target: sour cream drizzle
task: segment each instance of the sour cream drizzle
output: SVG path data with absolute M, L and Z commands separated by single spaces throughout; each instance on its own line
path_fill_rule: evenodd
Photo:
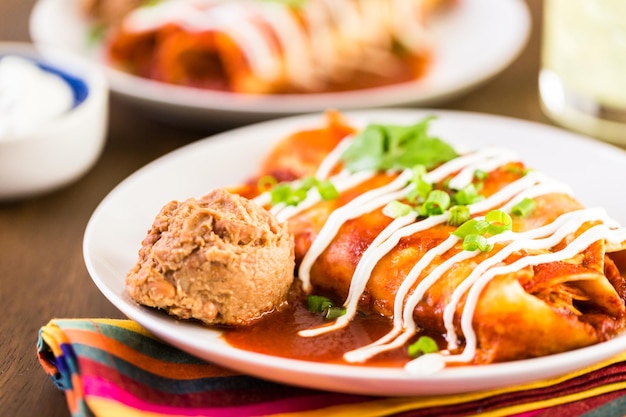
M 523 232 L 506 232 L 489 237 L 488 243 L 499 246 L 499 250 L 478 264 L 454 291 L 449 302 L 444 309 L 443 319 L 446 330 L 447 350 L 434 354 L 424 355 L 406 365 L 407 372 L 434 373 L 450 362 L 470 362 L 476 353 L 476 336 L 472 324 L 473 316 L 481 291 L 495 276 L 517 271 L 525 267 L 563 260 L 573 257 L 598 240 L 617 245 L 626 240 L 626 228 L 621 228 L 602 208 L 588 208 L 565 213 L 549 224 Z M 437 266 L 416 285 L 417 280 L 434 259 L 453 249 L 460 242 L 458 237 L 451 235 L 446 239 L 428 251 L 416 262 L 399 288 L 394 301 L 393 328 L 389 333 L 371 344 L 346 353 L 343 357 L 350 362 L 362 362 L 382 352 L 401 347 L 419 330 L 413 316 L 416 307 L 426 293 L 454 264 L 477 256 L 481 251 L 460 251 Z M 449 216 L 448 212 L 417 221 L 416 212 L 393 219 L 365 250 L 354 272 L 345 302 L 346 312 L 331 324 L 301 331 L 298 335 L 311 337 L 344 328 L 357 314 L 358 302 L 377 263 L 398 244 L 401 239 L 446 222 Z M 302 260 L 298 274 L 305 291 L 311 291 L 310 270 L 315 261 L 331 243 L 345 222 L 385 206 L 389 202 L 406 197 L 413 189 L 413 170 L 404 170 L 390 183 L 363 193 L 332 212 Z M 471 216 L 497 208 L 508 213 L 521 200 L 551 193 L 572 194 L 569 187 L 536 171 L 529 171 L 526 175 L 504 187 L 484 200 L 468 205 Z M 476 170 L 491 171 L 518 159 L 514 153 L 498 148 L 486 148 L 476 152 L 470 152 L 451 160 L 426 174 L 426 181 L 435 183 L 455 174 L 448 183 L 451 189 L 461 189 L 471 183 Z M 333 150 L 320 165 L 316 175 L 321 179 L 328 178 L 339 190 L 345 190 L 361 183 L 372 177 L 375 172 L 340 173 L 329 178 L 330 172 L 339 164 L 342 153 L 352 141 L 352 137 L 347 137 Z M 585 222 L 601 222 L 583 233 L 563 249 L 556 252 L 525 256 L 508 265 L 502 265 L 503 261 L 514 252 L 550 249 L 578 230 Z M 276 212 L 283 221 L 322 200 L 316 190 L 312 189 L 304 202 L 295 207 L 280 207 Z M 466 295 L 464 310 L 461 315 L 461 328 L 466 341 L 462 354 L 451 355 L 449 351 L 458 348 L 458 339 L 453 320 L 460 301 Z M 256 198 L 259 204 L 268 204 L 268 192 Z
M 307 89 L 316 89 L 330 80 L 344 79 L 357 70 L 387 75 L 392 71 L 394 58 L 390 48 L 394 40 L 413 53 L 419 53 L 427 48 L 429 41 L 423 22 L 422 0 L 309 0 L 298 9 L 302 19 L 288 7 L 272 1 L 244 0 L 235 2 L 222 0 L 170 0 L 156 5 L 140 8 L 129 14 L 123 23 L 125 29 L 134 32 L 151 31 L 168 24 L 175 24 L 190 32 L 198 32 L 214 30 L 227 34 L 236 44 L 247 60 L 253 73 L 263 80 L 275 81 L 284 74 L 292 84 Z

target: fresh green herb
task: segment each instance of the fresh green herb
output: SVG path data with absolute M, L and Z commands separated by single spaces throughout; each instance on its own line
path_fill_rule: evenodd
M 449 213 L 448 224 L 452 226 L 459 226 L 465 222 L 470 219 L 470 211 L 468 207 L 464 205 L 456 205 L 449 208 Z
M 520 217 L 524 217 L 528 215 L 534 211 L 536 207 L 536 203 L 533 199 L 529 198 L 524 198 L 524 199 L 512 207 L 511 212 L 515 215 Z
M 396 218 L 401 217 L 407 215 L 412 211 L 413 211 L 413 207 L 409 205 L 396 200 L 395 200 L 388 203 L 383 209 L 383 213 L 387 216 L 392 218 Z
M 417 341 L 408 346 L 408 355 L 412 358 L 416 358 L 422 355 L 430 353 L 435 353 L 439 351 L 439 347 L 434 339 L 428 336 L 420 336 Z
M 335 306 L 333 302 L 330 298 L 322 296 L 316 295 L 308 295 L 307 298 L 307 307 L 310 312 L 315 313 L 321 313 L 327 320 L 335 319 L 345 314 L 346 310 L 344 307 L 339 307 Z
M 368 126 L 357 135 L 350 146 L 342 153 L 342 159 L 346 168 L 353 172 L 363 170 L 384 170 L 413 168 L 417 165 L 424 165 L 427 170 L 441 163 L 446 162 L 458 156 L 456 152 L 450 145 L 438 138 L 432 136 L 427 132 L 432 117 L 424 119 L 415 125 L 403 126 L 372 124 Z
M 475 185 L 474 184 L 470 184 L 459 190 L 454 194 L 453 198 L 456 204 L 465 205 L 472 204 L 484 200 L 484 196 L 480 195 Z

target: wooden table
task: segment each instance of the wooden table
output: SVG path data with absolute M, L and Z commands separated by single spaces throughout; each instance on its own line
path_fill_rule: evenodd
M 128 104 L 113 98 L 111 104 L 110 125 L 107 145 L 98 163 L 86 176 L 70 186 L 51 194 L 23 201 L 0 204 L 0 306 L 2 313 L 0 324 L 0 416 L 69 416 L 64 396 L 50 381 L 37 362 L 36 345 L 38 329 L 53 317 L 122 318 L 121 314 L 102 296 L 89 277 L 82 258 L 82 237 L 87 222 L 95 208 L 108 192 L 127 176 L 148 162 L 176 148 L 220 130 L 217 126 L 204 131 L 186 130 L 158 123 L 132 111 Z M 539 108 L 537 82 L 539 60 L 540 10 L 541 0 L 527 0 L 532 11 L 533 30 L 527 46 L 513 64 L 494 79 L 460 98 L 441 106 L 443 108 L 503 115 L 550 124 Z M 0 5 L 0 41 L 28 41 L 28 17 L 35 0 L 1 0 Z

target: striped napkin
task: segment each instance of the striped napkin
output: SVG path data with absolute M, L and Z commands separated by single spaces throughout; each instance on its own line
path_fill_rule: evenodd
M 72 417 L 153 417 L 212 416 L 216 417 L 259 416 L 285 417 L 292 416 L 403 416 L 466 416 L 479 414 L 485 416 L 548 417 L 572 416 L 601 417 L 626 415 L 626 352 L 611 360 L 588 369 L 555 379 L 490 391 L 449 396 L 404 397 L 398 398 L 365 396 L 327 392 L 283 385 L 244 375 L 198 359 L 159 341 L 134 321 L 99 319 L 54 319 L 40 329 L 38 345 L 39 360 L 44 369 L 66 396 Z

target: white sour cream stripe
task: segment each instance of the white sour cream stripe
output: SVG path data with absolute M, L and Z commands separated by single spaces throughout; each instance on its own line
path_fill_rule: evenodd
M 613 223 L 604 210 L 596 208 L 571 212 L 562 215 L 550 224 L 521 233 L 509 232 L 494 236 L 487 240 L 491 243 L 510 241 L 507 245 L 495 254 L 479 264 L 472 272 L 454 291 L 450 301 L 444 310 L 444 322 L 447 332 L 448 349 L 456 349 L 458 341 L 453 322 L 454 314 L 461 299 L 489 269 L 502 262 L 513 253 L 525 250 L 534 250 L 549 249 L 555 246 L 569 235 L 577 231 L 584 223 L 592 221 L 601 221 L 606 224 Z M 471 299 L 470 303 L 475 304 L 477 300 Z
M 388 75 L 393 69 L 391 65 L 383 65 L 372 58 L 393 59 L 390 50 L 394 39 L 410 50 L 417 53 L 424 50 L 429 42 L 426 30 L 423 23 L 422 0 L 309 0 L 300 6 L 302 18 L 289 8 L 274 1 L 244 0 L 235 1 L 223 0 L 169 0 L 158 4 L 140 8 L 129 14 L 123 23 L 125 31 L 136 32 L 155 30 L 167 24 L 175 24 L 190 32 L 220 31 L 228 35 L 237 45 L 249 64 L 253 73 L 261 79 L 274 81 L 282 75 L 283 63 L 287 79 L 294 85 L 309 89 L 315 89 L 331 80 L 344 79 L 356 70 Z
M 430 287 L 436 283 L 455 263 L 472 258 L 481 251 L 461 251 L 439 265 L 424 278 L 417 286 L 410 297 L 406 300 L 409 290 L 415 285 L 417 280 L 423 271 L 436 256 L 442 255 L 449 251 L 459 239 L 453 236 L 430 250 L 416 263 L 407 276 L 398 291 L 394 301 L 394 326 L 389 334 L 371 344 L 345 354 L 344 358 L 351 362 L 362 362 L 382 352 L 400 347 L 406 343 L 418 329 L 413 317 L 413 312 Z M 517 200 L 520 195 L 524 196 L 529 195 L 537 196 L 543 193 L 554 192 L 567 193 L 568 189 L 564 187 L 555 187 L 555 181 L 545 180 L 550 183 L 551 187 L 544 187 L 545 183 L 536 182 L 546 178 L 534 171 L 533 175 L 528 175 L 506 186 L 485 200 L 468 206 L 472 214 L 489 210 L 499 207 L 504 200 Z M 405 228 L 402 234 L 408 236 L 427 229 L 420 225 L 433 218 L 437 224 L 445 222 L 447 217 L 434 216 Z M 510 233 L 504 233 L 488 238 L 490 244 L 512 238 Z M 502 211 L 510 212 L 512 205 L 501 206 Z M 543 229 L 536 229 L 530 232 L 542 233 Z M 384 254 L 380 254 L 376 261 L 381 259 Z
M 373 270 L 380 259 L 395 247 L 402 238 L 446 222 L 448 218 L 448 212 L 438 216 L 433 216 L 418 222 L 414 222 L 416 215 L 398 218 L 385 228 L 363 254 L 353 274 L 348 296 L 344 303 L 347 312 L 330 325 L 301 331 L 300 336 L 314 336 L 332 331 L 346 326 L 357 312 L 358 301 L 365 288 Z M 368 193 L 382 189 L 373 190 L 360 196 L 331 214 L 334 218 L 327 221 L 304 258 L 298 274 L 304 288 L 310 288 L 310 269 L 314 262 L 329 245 L 343 223 L 351 218 L 355 218 L 381 207 L 391 201 L 405 198 L 413 188 L 409 187 L 370 199 Z M 462 170 L 468 166 L 479 166 L 494 159 L 502 161 L 502 154 L 506 155 L 506 163 L 514 159 L 510 153 L 494 148 L 489 148 L 484 150 L 458 157 L 440 166 L 426 175 L 427 181 L 432 182 L 440 181 L 457 171 Z M 503 200 L 512 198 L 517 192 L 518 188 L 525 188 L 537 181 L 540 175 L 536 172 L 533 176 L 519 180 L 501 190 L 485 201 L 469 206 L 471 214 L 497 207 Z M 407 170 L 392 183 L 408 181 L 412 175 L 411 170 Z M 414 279 L 418 278 L 419 272 L 415 271 Z M 343 214 L 336 214 L 339 210 Z
M 626 228 L 612 229 L 604 223 L 592 227 L 584 232 L 561 250 L 557 252 L 526 256 L 508 265 L 493 267 L 483 274 L 470 288 L 461 319 L 461 326 L 465 336 L 466 344 L 462 353 L 457 355 L 445 355 L 441 353 L 424 355 L 408 363 L 405 367 L 408 372 L 417 373 L 432 372 L 444 367 L 445 363 L 458 362 L 468 362 L 472 360 L 476 352 L 477 342 L 475 333 L 472 326 L 473 316 L 480 293 L 491 280 L 496 276 L 515 272 L 525 267 L 564 260 L 571 258 L 583 251 L 590 245 L 597 241 L 604 240 L 613 243 L 620 243 L 626 241 Z

